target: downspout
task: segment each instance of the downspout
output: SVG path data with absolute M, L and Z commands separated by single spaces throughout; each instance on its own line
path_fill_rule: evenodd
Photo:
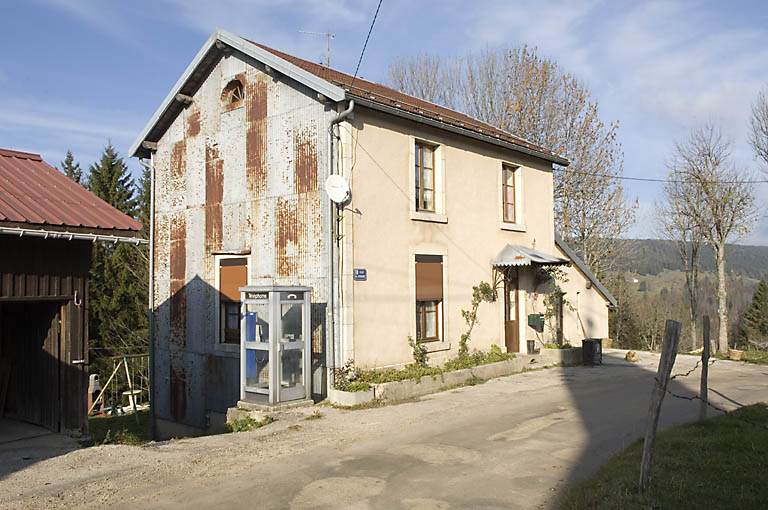
M 150 215 L 149 252 L 149 283 L 148 316 L 149 330 L 148 334 L 149 348 L 149 399 L 150 407 L 149 411 L 150 421 L 150 440 L 156 440 L 155 398 L 154 363 L 155 363 L 154 348 L 153 323 L 154 299 L 154 257 L 155 189 L 155 185 L 154 152 L 151 152 L 149 165 L 139 158 L 139 164 L 150 170 Z
M 329 315 L 331 323 L 328 329 L 331 337 L 329 342 L 331 359 L 331 368 L 335 368 L 341 364 L 337 358 L 340 354 L 340 349 L 336 349 L 336 343 L 340 340 L 339 313 L 336 299 L 340 275 L 336 275 L 338 264 L 337 234 L 336 234 L 338 206 L 329 199 L 329 284 L 328 297 Z M 334 126 L 349 116 L 353 111 L 355 104 L 354 100 L 350 100 L 346 109 L 341 112 L 330 121 L 329 128 L 330 143 L 329 148 L 329 176 L 335 174 L 334 155 L 334 149 L 337 136 L 334 131 Z M 328 387 L 333 388 L 333 378 L 332 371 L 329 375 Z

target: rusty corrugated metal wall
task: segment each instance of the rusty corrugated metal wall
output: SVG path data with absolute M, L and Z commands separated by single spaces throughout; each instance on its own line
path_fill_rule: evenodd
M 157 417 L 205 429 L 207 411 L 222 412 L 236 403 L 239 395 L 239 354 L 217 347 L 216 273 L 215 254 L 250 252 L 249 285 L 286 284 L 312 286 L 314 351 L 324 342 L 328 282 L 327 199 L 320 185 L 327 177 L 328 124 L 336 112 L 316 99 L 315 92 L 282 76 L 268 75 L 261 64 L 231 55 L 220 60 L 195 95 L 193 103 L 183 110 L 160 140 L 154 159 L 156 174 L 155 312 L 154 319 L 155 359 L 155 409 Z M 224 104 L 221 91 L 235 78 L 243 83 L 245 99 L 240 105 Z

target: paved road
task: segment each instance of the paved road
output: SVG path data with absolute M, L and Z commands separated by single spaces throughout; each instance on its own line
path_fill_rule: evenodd
M 618 352 L 606 354 L 603 367 L 577 367 L 530 372 L 425 397 L 418 401 L 362 411 L 345 411 L 326 408 L 322 419 L 306 421 L 300 416 L 286 417 L 256 432 L 186 440 L 142 449 L 140 454 L 126 447 L 81 450 L 14 474 L 12 490 L 20 490 L 18 499 L 5 500 L 12 508 L 51 507 L 87 507 L 94 499 L 113 508 L 276 508 L 431 509 L 454 508 L 548 508 L 563 485 L 589 475 L 609 456 L 641 436 L 658 356 L 642 353 L 640 364 L 626 363 Z M 768 401 L 768 367 L 718 361 L 710 370 L 710 388 L 718 392 L 712 396 L 716 405 L 733 410 L 736 404 Z M 666 427 L 696 419 L 699 403 L 667 397 L 660 422 Z M 24 475 L 66 472 L 65 465 L 74 471 L 46 492 L 34 487 L 23 488 Z M 698 370 L 691 376 L 673 381 L 669 389 L 690 396 L 698 386 Z M 77 467 L 97 455 L 113 455 L 121 453 L 121 463 L 102 464 L 95 472 Z M 688 371 L 697 359 L 681 355 L 673 373 Z

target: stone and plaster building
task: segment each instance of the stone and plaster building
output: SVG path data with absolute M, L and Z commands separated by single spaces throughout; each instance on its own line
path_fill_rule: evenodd
M 607 337 L 610 295 L 581 264 L 571 264 L 574 255 L 554 233 L 552 167 L 569 163 L 550 151 L 464 115 L 352 76 L 277 51 L 218 29 L 210 37 L 134 143 L 130 155 L 150 160 L 154 172 L 152 286 L 153 406 L 158 435 L 200 432 L 215 424 L 238 399 L 240 379 L 240 286 L 293 285 L 311 287 L 312 395 L 321 399 L 327 389 L 329 368 L 353 359 L 358 367 L 400 366 L 412 360 L 408 336 L 426 345 L 434 362 L 457 354 L 459 336 L 466 330 L 461 311 L 469 307 L 473 287 L 483 281 L 497 285 L 498 299 L 481 305 L 470 347 L 488 350 L 494 343 L 513 353 L 526 349 L 528 339 L 537 343 L 561 339 L 576 344 L 585 337 Z M 553 316 L 544 299 L 554 288 L 542 268 L 562 266 L 570 278 L 560 286 L 566 301 Z M 549 326 L 541 332 L 529 326 L 528 315 L 547 312 Z M 336 194 L 348 195 L 338 203 L 329 200 L 325 182 L 335 173 Z

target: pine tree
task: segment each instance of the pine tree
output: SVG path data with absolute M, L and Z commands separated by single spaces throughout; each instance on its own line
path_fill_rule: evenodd
M 93 250 L 93 260 L 90 276 L 89 333 L 95 368 L 104 375 L 109 366 L 108 355 L 134 354 L 146 352 L 148 325 L 147 307 L 148 281 L 148 254 L 146 245 L 95 243 Z M 99 161 L 90 166 L 89 189 L 112 206 L 133 217 L 148 215 L 148 179 L 146 175 L 141 178 L 137 187 L 124 162 L 112 145 L 108 143 Z
M 67 150 L 64 161 L 60 163 L 61 167 L 59 170 L 72 180 L 81 185 L 85 185 L 80 164 L 74 161 L 74 158 L 71 150 Z
M 112 144 L 108 142 L 101 157 L 99 162 L 92 164 L 89 168 L 90 176 L 88 182 L 89 190 L 114 207 L 130 216 L 135 216 L 137 202 L 134 196 L 134 183 L 122 158 L 117 153 Z
M 768 341 L 768 285 L 765 280 L 761 280 L 753 296 L 751 305 L 744 313 L 741 324 L 739 338 L 743 347 L 748 348 L 753 346 L 749 342 L 763 342 Z

